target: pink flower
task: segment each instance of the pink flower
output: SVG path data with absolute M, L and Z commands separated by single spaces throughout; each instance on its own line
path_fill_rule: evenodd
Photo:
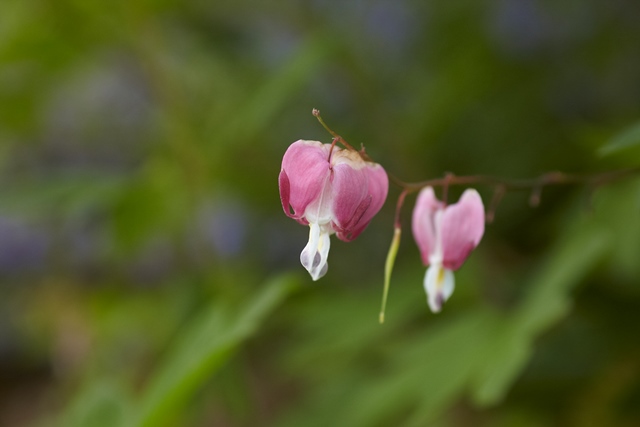
M 414 237 L 420 250 L 423 263 L 428 266 L 424 281 L 424 285 L 430 307 L 433 312 L 439 312 L 443 304 L 452 294 L 455 286 L 453 272 L 462 265 L 472 250 L 479 244 L 484 232 L 484 207 L 480 196 L 475 190 L 467 189 L 457 203 L 447 206 L 442 202 L 437 200 L 431 187 L 425 187 L 419 195 L 413 213 L 412 225 Z
M 335 232 L 339 239 L 347 242 L 356 238 L 365 228 L 384 203 L 388 189 L 388 180 L 385 170 L 378 164 L 363 160 L 357 152 L 336 147 L 331 150 L 331 145 L 315 141 L 298 140 L 291 145 L 284 154 L 279 180 L 280 197 L 285 214 L 302 224 L 310 226 L 309 241 L 301 253 L 301 262 L 315 281 L 326 273 L 328 267 L 327 260 L 330 244 L 329 236 Z

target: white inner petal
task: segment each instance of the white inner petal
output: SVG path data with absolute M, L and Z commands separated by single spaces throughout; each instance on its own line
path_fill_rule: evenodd
M 440 262 L 433 264 L 427 269 L 424 280 L 424 287 L 427 294 L 428 303 L 431 310 L 435 313 L 439 312 L 441 309 L 443 304 L 447 301 L 454 291 L 455 285 L 454 275 L 452 271 L 444 268 Z
M 329 232 L 325 228 L 320 226 L 316 223 L 310 223 L 309 241 L 301 253 L 300 258 L 301 263 L 310 274 L 313 280 L 316 281 L 325 275 L 328 269 L 328 255 L 330 247 L 330 243 Z
M 435 242 L 433 249 L 433 251 L 429 256 L 429 263 L 432 265 L 441 264 L 443 260 L 443 252 L 441 230 L 441 226 L 442 218 L 444 213 L 444 209 L 439 209 L 434 213 L 433 222 L 433 234 Z
M 308 205 L 305 211 L 305 218 L 310 223 L 315 223 L 322 225 L 330 223 L 333 219 L 332 206 L 332 199 L 331 195 L 332 187 L 329 174 L 328 173 L 324 179 L 322 190 L 318 198 Z

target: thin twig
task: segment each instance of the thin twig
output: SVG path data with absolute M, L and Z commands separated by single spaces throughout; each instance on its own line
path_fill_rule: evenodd
M 334 138 L 334 145 L 337 141 L 349 150 L 357 152 L 363 160 L 372 162 L 373 161 L 370 156 L 366 153 L 363 145 L 361 145 L 361 150 L 357 150 L 351 145 L 341 136 L 335 132 L 325 123 L 320 114 L 319 110 L 314 108 L 312 111 L 312 115 L 316 117 L 319 122 Z
M 559 172 L 550 172 L 534 178 L 528 179 L 509 179 L 485 175 L 479 175 L 459 176 L 447 174 L 445 177 L 418 182 L 405 182 L 395 177 L 391 180 L 398 186 L 410 192 L 414 192 L 429 186 L 434 187 L 438 187 L 462 185 L 472 185 L 501 186 L 506 190 L 515 190 L 536 189 L 551 185 L 563 185 L 584 183 L 588 184 L 592 187 L 598 187 L 629 176 L 640 174 L 640 167 L 632 168 L 604 172 L 596 174 L 586 174 L 582 175 L 574 174 L 567 174 Z

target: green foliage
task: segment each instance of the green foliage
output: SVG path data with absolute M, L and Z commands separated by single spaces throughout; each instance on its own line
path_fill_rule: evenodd
M 283 276 L 267 282 L 259 293 L 249 301 L 232 305 L 227 301 L 216 301 L 185 325 L 162 362 L 158 365 L 139 398 L 134 398 L 127 392 L 113 383 L 113 379 L 102 378 L 95 380 L 82 390 L 61 421 L 60 426 L 112 426 L 166 426 L 181 412 L 188 401 L 233 354 L 241 344 L 257 332 L 264 321 L 296 287 L 296 280 L 290 276 Z
M 264 285 L 265 289 L 242 307 L 231 306 L 225 301 L 215 304 L 190 324 L 186 325 L 186 331 L 175 344 L 165 362 L 158 367 L 141 399 L 139 418 L 131 425 L 148 427 L 167 424 L 167 420 L 187 404 L 189 398 L 231 355 L 234 350 L 252 335 L 257 332 L 264 321 L 293 289 L 295 283 L 292 277 L 281 277 Z
M 131 416 L 131 410 L 129 402 L 131 398 L 130 393 L 108 379 L 98 379 L 89 384 L 86 388 L 82 390 L 77 401 L 70 405 L 60 423 L 61 426 L 78 427 L 90 426 L 94 427 L 114 427 L 127 425 L 127 421 Z
M 612 138 L 606 145 L 601 148 L 600 153 L 603 155 L 607 155 L 632 148 L 637 147 L 640 143 L 640 122 L 629 127 Z
M 339 337 L 332 338 L 333 356 L 353 361 L 339 373 L 345 377 L 328 385 L 315 385 L 322 389 L 311 401 L 323 404 L 304 407 L 283 426 L 306 424 L 310 426 L 343 423 L 350 426 L 397 424 L 412 426 L 430 425 L 457 399 L 468 392 L 478 406 L 494 405 L 504 400 L 509 390 L 531 358 L 536 340 L 546 330 L 569 312 L 574 288 L 606 257 L 615 238 L 608 225 L 599 226 L 593 219 L 584 219 L 570 228 L 542 262 L 529 282 L 521 285 L 527 290 L 517 305 L 505 311 L 484 307 L 478 307 L 453 316 L 433 327 L 413 327 L 410 334 L 402 333 L 413 321 L 404 318 L 401 324 L 392 319 L 416 308 L 403 306 L 400 313 L 390 315 L 393 331 L 382 331 L 377 334 L 362 325 L 351 328 L 347 332 L 356 331 L 359 335 L 350 334 L 342 346 L 337 343 Z M 314 348 L 300 361 L 294 362 L 303 368 L 324 357 L 321 348 Z M 366 354 L 380 352 L 378 340 L 389 347 L 369 366 L 359 366 Z M 331 304 L 333 318 L 339 313 L 345 317 L 356 310 Z M 328 321 L 303 334 L 311 336 L 323 328 L 336 331 Z M 413 285 L 404 282 L 393 284 L 398 287 Z M 326 346 L 329 336 L 318 339 Z M 383 332 L 384 338 L 371 338 Z M 345 392 L 351 397 L 343 401 Z M 463 282 L 459 287 L 470 284 Z

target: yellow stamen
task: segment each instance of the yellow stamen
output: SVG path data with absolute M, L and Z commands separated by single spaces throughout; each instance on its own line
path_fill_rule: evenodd
M 439 267 L 438 271 L 437 282 L 438 288 L 441 288 L 444 281 L 445 275 L 445 269 L 441 267 Z

